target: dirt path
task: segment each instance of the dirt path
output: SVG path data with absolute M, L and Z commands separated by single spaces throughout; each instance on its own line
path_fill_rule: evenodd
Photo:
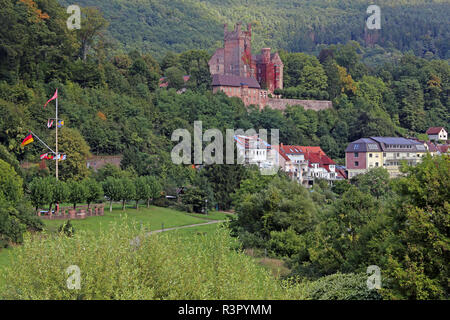
M 148 233 L 147 234 L 149 235 L 163 232 L 181 229 L 188 228 L 196 227 L 201 226 L 215 224 L 223 222 L 226 222 L 226 220 L 213 220 L 208 222 L 195 224 L 183 226 L 168 228 L 161 229 L 159 230 L 155 230 Z

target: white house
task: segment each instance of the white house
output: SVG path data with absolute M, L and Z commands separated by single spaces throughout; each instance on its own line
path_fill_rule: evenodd
M 442 127 L 430 127 L 426 132 L 429 138 L 429 140 L 440 141 L 447 141 L 448 135 L 447 131 Z

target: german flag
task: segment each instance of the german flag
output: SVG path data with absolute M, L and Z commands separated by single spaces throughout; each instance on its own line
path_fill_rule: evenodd
M 32 134 L 29 134 L 23 141 L 21 144 L 22 148 L 23 147 L 33 142 L 34 142 L 34 138 L 33 138 Z

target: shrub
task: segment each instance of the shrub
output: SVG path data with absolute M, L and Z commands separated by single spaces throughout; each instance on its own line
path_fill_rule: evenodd
M 381 296 L 377 290 L 369 290 L 367 286 L 367 275 L 363 273 L 359 274 L 352 274 L 354 273 L 346 274 L 337 273 L 332 275 L 326 276 L 307 284 L 302 284 L 307 288 L 305 293 L 309 299 L 318 300 L 381 300 Z
M 66 236 L 71 237 L 75 234 L 75 230 L 70 220 L 66 220 L 58 229 L 58 232 L 61 234 L 65 234 Z

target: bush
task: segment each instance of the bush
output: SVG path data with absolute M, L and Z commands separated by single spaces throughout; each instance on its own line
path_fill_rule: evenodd
M 318 300 L 381 300 L 382 298 L 377 290 L 369 290 L 366 282 L 368 277 L 365 273 L 357 274 L 344 274 L 338 273 L 332 275 L 326 276 L 319 279 L 308 284 L 304 284 L 306 288 L 305 294 L 307 295 L 309 299 Z
M 70 220 L 66 220 L 58 229 L 58 232 L 61 234 L 65 234 L 66 236 L 71 237 L 75 234 L 75 230 Z

